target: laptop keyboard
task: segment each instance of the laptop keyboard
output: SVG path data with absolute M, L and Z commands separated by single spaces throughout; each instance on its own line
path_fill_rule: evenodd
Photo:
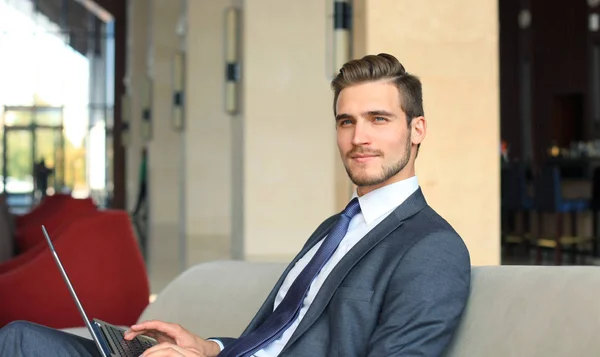
M 116 354 L 123 357 L 138 357 L 147 349 L 154 345 L 152 342 L 138 339 L 137 337 L 130 341 L 124 340 L 124 331 L 115 328 L 110 326 L 104 325 L 104 327 L 109 334 L 109 337 L 113 342 L 117 349 Z

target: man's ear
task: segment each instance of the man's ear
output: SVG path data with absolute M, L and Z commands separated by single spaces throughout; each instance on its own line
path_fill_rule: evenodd
M 411 139 L 413 145 L 417 145 L 421 143 L 425 139 L 427 128 L 427 124 L 426 119 L 422 116 L 413 118 L 411 125 Z

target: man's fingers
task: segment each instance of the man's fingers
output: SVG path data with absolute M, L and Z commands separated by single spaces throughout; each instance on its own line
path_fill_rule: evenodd
M 175 356 L 192 356 L 191 352 L 184 349 L 176 345 L 169 343 L 161 343 L 151 348 L 146 350 L 140 357 L 144 357 Z
M 149 320 L 138 324 L 132 325 L 124 334 L 125 339 L 130 340 L 141 334 L 146 334 L 150 331 L 157 331 L 173 338 L 177 335 L 176 334 L 182 330 L 181 326 L 176 324 L 168 323 L 157 320 Z
M 136 331 L 128 330 L 124 332 L 124 339 L 129 340 L 131 340 L 136 337 L 140 335 L 147 335 L 152 334 L 156 335 L 157 333 L 150 330 L 142 330 Z M 149 337 L 153 337 L 154 338 L 155 337 L 151 336 Z
M 158 320 L 150 320 L 131 326 L 130 330 L 134 331 L 149 330 L 156 330 L 166 334 L 170 336 L 173 336 L 182 330 L 181 326 L 176 324 L 163 322 Z
M 143 331 L 134 332 L 130 330 L 127 330 L 124 334 L 124 339 L 128 340 L 132 340 L 133 339 L 139 335 L 143 334 Z
M 155 339 L 156 341 L 160 343 L 165 342 L 170 342 L 170 343 L 174 342 L 174 339 L 162 333 L 155 331 L 156 330 L 146 331 L 142 330 L 142 331 L 133 332 L 129 332 L 124 334 L 124 339 L 127 340 L 132 340 L 136 337 L 142 335 Z
M 158 329 L 161 327 L 165 327 L 163 326 L 169 324 L 158 320 L 148 320 L 133 325 L 129 328 L 133 331 L 143 330 L 154 329 Z
M 167 342 L 170 343 L 175 343 L 175 339 L 168 336 L 162 333 L 156 332 L 149 332 L 145 334 L 145 335 L 154 339 L 159 343 Z

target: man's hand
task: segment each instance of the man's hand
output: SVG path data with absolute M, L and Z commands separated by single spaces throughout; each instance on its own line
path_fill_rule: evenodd
M 159 353 L 150 356 L 189 356 L 216 357 L 220 352 L 220 348 L 218 344 L 214 342 L 205 340 L 191 333 L 178 324 L 168 323 L 156 320 L 150 320 L 131 326 L 131 328 L 125 332 L 124 337 L 127 340 L 131 340 L 139 335 L 144 335 L 155 339 L 160 345 L 152 348 L 146 351 L 152 353 Z M 186 354 L 181 353 L 185 350 L 187 350 Z M 174 351 L 174 347 L 180 348 Z M 142 356 L 147 356 L 146 353 Z
M 207 357 L 206 355 L 202 354 L 198 351 L 193 349 L 186 349 L 182 347 L 169 343 L 165 342 L 152 347 L 144 352 L 140 357 Z

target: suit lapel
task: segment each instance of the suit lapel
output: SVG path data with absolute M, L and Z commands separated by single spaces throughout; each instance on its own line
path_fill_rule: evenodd
M 263 304 L 255 316 L 242 334 L 242 336 L 252 331 L 262 324 L 265 318 L 267 318 L 273 311 L 274 302 L 277 295 L 290 270 L 294 267 L 298 260 L 302 258 L 317 242 L 324 238 L 338 218 L 337 214 L 324 222 L 311 236 L 303 248 L 286 268 Z
M 350 271 L 361 259 L 366 254 L 391 233 L 401 226 L 405 220 L 423 209 L 427 205 L 420 188 L 416 192 L 411 195 L 406 201 L 397 208 L 385 219 L 360 240 L 341 260 L 332 271 L 320 289 L 306 314 L 301 321 L 298 327 L 282 351 L 282 353 L 290 346 L 304 333 L 310 328 L 322 313 L 333 296 L 333 295 L 343 280 Z

